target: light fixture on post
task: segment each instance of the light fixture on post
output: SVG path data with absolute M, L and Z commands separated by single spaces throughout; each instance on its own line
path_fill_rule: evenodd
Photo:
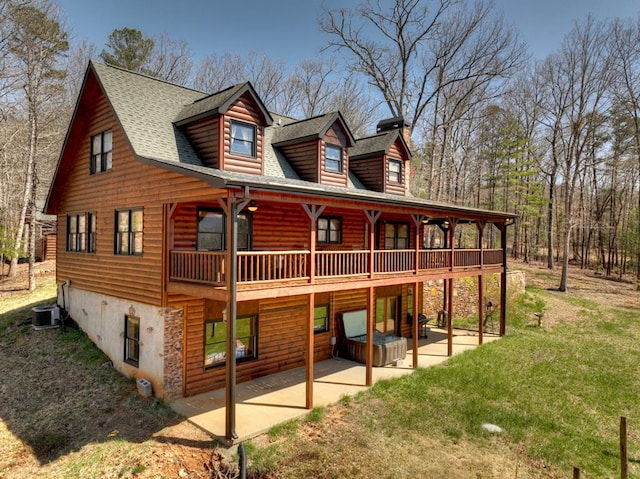
M 247 207 L 250 212 L 254 212 L 257 211 L 258 207 L 258 203 L 254 200 L 251 200 L 248 205 L 248 207 Z

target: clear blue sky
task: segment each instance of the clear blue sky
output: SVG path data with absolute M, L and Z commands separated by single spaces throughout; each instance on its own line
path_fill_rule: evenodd
M 321 14 L 323 5 L 329 8 L 348 7 L 358 4 L 355 0 L 112 0 L 59 0 L 74 42 L 86 40 L 95 44 L 98 52 L 102 50 L 108 36 L 114 29 L 126 27 L 135 28 L 150 36 L 166 33 L 173 39 L 186 41 L 190 46 L 196 61 L 211 53 L 221 54 L 225 52 L 242 53 L 250 50 L 266 54 L 275 59 L 282 58 L 291 64 L 316 56 L 326 41 L 327 36 L 318 30 L 317 19 Z M 597 18 L 635 17 L 640 9 L 640 0 L 495 0 L 496 8 L 503 11 L 507 20 L 517 26 L 535 58 L 542 58 L 559 46 L 563 36 L 571 29 L 574 19 L 582 19 L 590 12 Z

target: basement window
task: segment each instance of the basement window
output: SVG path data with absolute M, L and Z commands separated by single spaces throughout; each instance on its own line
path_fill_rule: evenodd
M 140 320 L 138 317 L 130 315 L 125 315 L 125 334 L 124 357 L 124 361 L 134 366 L 138 367 L 139 363 L 140 326 Z
M 207 368 L 226 364 L 227 337 L 227 321 L 219 319 L 205 321 L 205 327 L 204 350 L 204 367 Z M 248 316 L 238 317 L 236 321 L 236 360 L 241 361 L 253 359 L 257 358 L 258 330 L 258 316 Z

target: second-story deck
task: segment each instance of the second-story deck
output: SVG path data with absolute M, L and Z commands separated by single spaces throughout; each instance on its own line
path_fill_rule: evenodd
M 391 274 L 411 276 L 449 271 L 472 270 L 481 270 L 487 267 L 501 267 L 503 260 L 503 253 L 501 249 L 420 249 L 408 249 L 404 250 L 381 250 L 317 251 L 313 254 L 308 250 L 282 251 L 238 251 L 237 263 L 238 271 L 238 285 L 291 281 L 310 283 L 324 279 L 361 279 L 378 277 Z M 206 251 L 172 250 L 170 254 L 169 269 L 169 281 L 204 284 L 221 287 L 226 286 L 225 270 L 226 272 L 227 253 L 223 251 Z

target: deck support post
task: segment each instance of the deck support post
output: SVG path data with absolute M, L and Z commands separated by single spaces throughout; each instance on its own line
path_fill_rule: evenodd
M 237 255 L 237 231 L 238 223 L 237 218 L 238 212 L 244 208 L 249 200 L 242 199 L 238 200 L 229 195 L 227 201 L 219 200 L 219 204 L 223 207 L 226 217 L 228 234 L 226 239 L 227 257 L 227 285 L 226 318 L 227 324 L 226 367 L 225 410 L 225 438 L 230 441 L 237 439 L 235 428 L 236 422 L 236 353 L 237 309 L 237 278 L 238 274 Z
M 314 321 L 315 299 L 315 293 L 309 293 L 308 308 L 309 306 L 306 333 L 306 352 L 305 356 L 306 370 L 306 398 L 305 405 L 306 409 L 313 409 L 313 393 L 314 371 Z
M 485 306 L 484 301 L 483 275 L 482 271 L 484 267 L 484 260 L 483 243 L 484 230 L 486 225 L 486 221 L 476 221 L 476 225 L 478 229 L 478 247 L 480 251 L 480 273 L 478 277 L 478 326 L 479 328 L 478 341 L 479 346 L 483 344 L 484 315 L 484 310 Z
M 369 222 L 369 253 L 368 270 L 369 278 L 373 278 L 375 270 L 375 226 L 377 222 L 381 215 L 380 211 L 365 210 L 364 213 L 366 217 Z
M 452 276 L 446 281 L 448 282 L 446 303 L 447 303 L 448 318 L 447 325 L 447 352 L 448 356 L 453 356 L 453 350 L 453 290 L 454 280 Z M 453 274 L 455 254 L 454 251 L 455 227 L 458 220 L 449 217 L 448 240 L 450 251 L 450 270 Z
M 375 291 L 373 287 L 369 287 L 367 297 L 367 325 L 366 348 L 366 378 L 365 385 L 370 387 L 373 383 L 372 371 L 373 365 L 373 340 L 375 316 L 375 300 L 374 293 Z
M 416 281 L 414 284 L 413 305 L 412 337 L 413 363 L 412 365 L 414 369 L 418 367 L 418 361 L 419 353 L 418 355 L 419 341 L 419 320 L 418 322 L 419 314 L 419 290 L 421 283 Z
M 500 336 L 504 336 L 506 331 L 506 310 L 507 288 L 507 222 L 501 224 L 501 229 L 500 227 L 501 235 L 502 261 L 502 269 L 500 283 Z

